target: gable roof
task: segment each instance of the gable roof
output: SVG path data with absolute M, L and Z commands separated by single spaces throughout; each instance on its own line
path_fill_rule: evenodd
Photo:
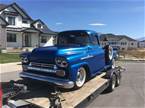
M 30 24 L 36 24 L 34 23 L 40 22 L 44 25 L 45 24 L 42 20 L 38 19 L 36 20 L 35 20 Z
M 129 37 L 125 35 L 121 35 L 107 34 L 101 34 L 100 36 L 100 40 L 103 41 L 119 41 L 123 39 L 127 39 L 129 41 L 136 41 L 136 40 Z
M 31 23 L 32 26 L 38 30 L 43 33 L 50 34 L 55 34 L 57 33 L 53 31 L 48 28 L 47 26 L 42 20 L 38 19 L 34 21 Z M 43 24 L 43 28 L 41 29 L 36 28 L 34 25 L 35 23 L 39 22 L 42 24 Z
M 145 40 L 141 40 L 143 41 L 139 41 L 141 42 L 145 42 Z
M 9 4 L 11 5 L 0 4 L 0 11 L 2 11 L 7 8 L 11 7 L 16 11 L 24 18 L 25 15 L 28 19 L 30 19 L 32 23 L 31 22 L 31 27 L 35 29 L 33 30 L 36 30 L 42 33 L 51 34 L 55 34 L 57 33 L 53 31 L 48 28 L 47 26 L 42 20 L 38 19 L 34 21 L 25 11 L 24 9 L 20 7 L 17 3 L 13 2 L 15 3 Z M 39 29 L 34 26 L 35 22 L 36 23 L 39 22 L 42 24 L 43 24 L 43 29 Z M 4 20 L 1 16 L 0 20 L 1 19 L 7 24 L 8 24 L 5 20 L 5 18 Z
M 21 8 L 17 3 L 14 2 L 14 3 L 11 4 L 10 5 L 0 4 L 0 11 L 3 11 L 5 9 L 9 7 L 11 7 L 18 12 L 23 17 L 23 15 L 20 12 L 21 11 L 25 15 L 31 20 L 33 19 L 25 11 L 23 8 Z M 18 9 L 20 9 L 18 10 Z M 19 11 L 19 10 L 21 10 Z

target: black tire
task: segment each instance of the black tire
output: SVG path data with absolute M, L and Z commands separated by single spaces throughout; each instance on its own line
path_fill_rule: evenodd
M 116 87 L 120 86 L 121 82 L 121 74 L 119 74 L 116 78 Z
M 116 76 L 117 75 L 113 74 L 111 79 L 110 80 L 109 87 L 107 89 L 108 92 L 110 92 L 114 91 L 116 84 Z

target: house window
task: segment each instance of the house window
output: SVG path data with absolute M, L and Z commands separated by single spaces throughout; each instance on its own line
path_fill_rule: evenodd
M 41 24 L 37 24 L 37 28 L 41 28 L 43 26 Z
M 11 33 L 7 33 L 7 42 L 16 42 L 16 34 Z
M 9 16 L 8 19 L 9 26 L 10 25 L 15 25 L 15 17 L 13 17 Z
M 125 42 L 121 42 L 121 45 L 127 45 L 127 43 Z
M 29 22 L 25 19 L 23 19 L 22 22 L 26 24 Z
M 46 43 L 47 41 L 47 37 L 46 36 L 42 36 L 41 39 L 41 43 Z
M 134 45 L 134 43 L 131 43 L 131 45 Z

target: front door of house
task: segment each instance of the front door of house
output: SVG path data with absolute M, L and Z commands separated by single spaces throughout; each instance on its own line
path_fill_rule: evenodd
M 23 47 L 31 47 L 31 34 L 29 33 L 24 33 L 23 36 Z

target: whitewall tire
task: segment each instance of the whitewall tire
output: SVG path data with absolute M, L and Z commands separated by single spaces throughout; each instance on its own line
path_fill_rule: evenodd
M 83 86 L 86 80 L 86 71 L 84 67 L 80 67 L 78 70 L 77 74 L 77 78 L 75 82 L 75 88 L 79 88 Z

